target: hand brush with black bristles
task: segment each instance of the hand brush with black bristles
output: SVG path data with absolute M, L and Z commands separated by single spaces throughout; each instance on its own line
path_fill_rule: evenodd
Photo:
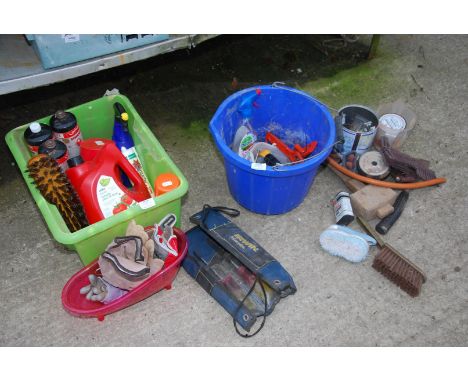
M 44 154 L 40 154 L 31 158 L 27 164 L 29 175 L 34 181 L 34 183 L 41 193 L 44 198 L 50 203 L 56 206 L 70 231 L 74 232 L 89 225 L 89 224 L 80 201 L 72 185 L 55 160 Z
M 381 249 L 374 259 L 372 267 L 398 286 L 412 297 L 415 297 L 419 295 L 421 290 L 422 284 L 426 281 L 426 277 L 422 270 L 388 244 L 384 242 L 379 234 L 363 219 L 356 217 L 361 224 L 376 241 Z

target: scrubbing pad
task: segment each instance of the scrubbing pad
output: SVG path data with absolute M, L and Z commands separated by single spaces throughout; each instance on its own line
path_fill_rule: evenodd
M 332 255 L 342 257 L 347 260 L 355 263 L 363 261 L 367 257 L 369 250 L 369 245 L 376 245 L 376 241 L 370 236 L 340 225 L 332 225 L 324 231 L 320 236 L 320 243 L 323 249 Z

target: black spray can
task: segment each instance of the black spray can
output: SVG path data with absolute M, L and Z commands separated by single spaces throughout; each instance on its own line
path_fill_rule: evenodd
M 41 154 L 46 154 L 55 159 L 63 171 L 64 173 L 68 168 L 67 161 L 69 157 L 67 150 L 67 146 L 63 142 L 53 139 L 49 139 L 40 146 L 38 153 Z
M 51 128 L 47 125 L 43 123 L 34 122 L 24 131 L 24 138 L 27 143 L 30 150 L 34 155 L 37 154 L 40 146 L 42 144 L 46 141 L 52 138 L 52 132 Z
M 66 145 L 69 156 L 73 158 L 74 157 L 80 155 L 80 149 L 79 145 L 83 138 L 75 116 L 73 113 L 61 110 L 59 110 L 51 117 L 50 121 L 50 125 L 52 129 L 53 133 L 53 139 L 62 141 Z
M 343 191 L 339 192 L 331 202 L 334 208 L 335 216 L 336 220 L 336 224 L 341 225 L 348 225 L 354 220 L 354 216 L 353 212 L 349 193 Z

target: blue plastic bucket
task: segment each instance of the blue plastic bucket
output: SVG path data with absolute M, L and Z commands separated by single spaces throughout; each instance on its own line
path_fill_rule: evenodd
M 287 87 L 272 85 L 245 89 L 230 96 L 220 105 L 210 123 L 210 131 L 218 148 L 223 156 L 228 185 L 233 198 L 242 206 L 254 212 L 268 215 L 285 213 L 298 206 L 306 196 L 312 184 L 319 166 L 329 155 L 335 140 L 335 125 L 331 115 L 325 106 L 306 93 Z M 277 167 L 268 167 L 264 170 L 253 169 L 250 162 L 233 152 L 230 147 L 236 132 L 242 121 L 242 116 L 238 111 L 239 105 L 245 97 L 251 95 L 257 89 L 261 89 L 261 94 L 256 100 L 251 119 L 251 123 L 260 141 L 264 141 L 266 132 L 270 131 L 281 139 L 291 147 L 296 143 L 304 146 L 314 140 L 319 142 L 312 156 L 312 158 L 293 165 Z

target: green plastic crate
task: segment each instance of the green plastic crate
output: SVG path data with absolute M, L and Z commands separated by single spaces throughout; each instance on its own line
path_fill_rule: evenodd
M 120 95 L 114 95 L 101 98 L 70 109 L 76 116 L 84 139 L 98 137 L 111 139 L 114 121 L 114 115 L 113 104 L 118 101 L 124 106 L 129 115 L 129 128 L 145 172 L 151 184 L 160 173 L 173 172 L 180 180 L 180 186 L 164 195 L 153 198 L 155 205 L 146 209 L 136 206 L 73 233 L 70 232 L 56 207 L 45 200 L 34 185 L 26 172 L 28 159 L 32 156 L 24 140 L 23 134 L 29 123 L 14 129 L 6 135 L 6 141 L 14 157 L 30 191 L 46 222 L 54 238 L 66 247 L 77 252 L 83 263 L 87 265 L 99 256 L 114 237 L 124 235 L 128 224 L 131 219 L 135 219 L 137 223 L 146 226 L 151 225 L 163 218 L 167 213 L 174 213 L 177 217 L 177 225 L 180 226 L 180 220 L 181 200 L 188 190 L 188 183 L 185 177 L 173 162 L 137 112 L 127 97 Z M 48 123 L 51 116 L 47 116 L 37 121 Z

